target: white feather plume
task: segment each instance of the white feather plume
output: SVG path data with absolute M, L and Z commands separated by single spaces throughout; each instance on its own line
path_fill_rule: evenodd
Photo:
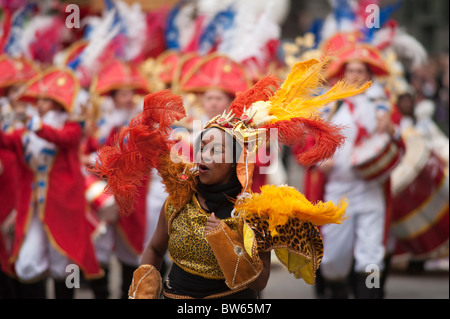
M 196 9 L 196 6 L 194 2 L 189 2 L 181 7 L 175 19 L 175 24 L 177 27 L 179 34 L 178 41 L 179 39 L 180 48 L 183 49 L 189 44 L 193 36 L 194 32 L 194 13 Z
M 272 18 L 272 13 L 276 5 L 276 1 L 270 1 L 265 7 L 263 11 L 255 11 L 253 1 L 245 1 L 238 6 L 235 23 L 233 27 L 225 33 L 222 43 L 219 46 L 218 51 L 227 55 L 232 59 L 238 62 L 241 62 L 254 57 L 259 65 L 263 65 L 268 58 L 265 54 L 264 46 L 271 40 L 280 38 L 281 34 L 281 28 Z
M 24 29 L 20 38 L 20 47 L 22 52 L 26 58 L 31 59 L 33 58 L 31 53 L 29 49 L 31 44 L 36 40 L 36 35 L 39 30 L 43 30 L 51 26 L 54 20 L 53 16 L 38 14 L 33 17 L 29 22 Z
M 428 58 L 427 52 L 423 45 L 416 39 L 401 29 L 398 29 L 394 38 L 392 42 L 392 46 L 396 52 L 399 58 L 408 61 L 409 69 L 413 70 L 425 64 Z
M 87 70 L 93 73 L 97 71 L 96 69 L 98 64 L 97 60 L 114 37 L 118 34 L 120 26 L 116 26 L 112 28 L 114 20 L 115 10 L 110 10 L 112 11 L 106 13 L 102 18 L 96 17 L 89 17 L 83 22 L 88 24 L 92 29 L 88 39 L 89 43 L 83 52 L 81 58 L 80 64 Z
M 115 4 L 119 14 L 121 18 L 124 23 L 126 31 L 127 45 L 125 51 L 125 60 L 129 61 L 134 59 L 141 52 L 143 47 L 148 39 L 145 37 L 147 25 L 146 22 L 146 17 L 142 9 L 140 4 L 135 2 L 130 6 L 124 2 L 119 0 L 116 0 Z

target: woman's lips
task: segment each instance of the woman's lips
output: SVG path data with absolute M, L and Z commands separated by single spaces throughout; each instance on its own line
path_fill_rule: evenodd
M 209 170 L 208 166 L 204 165 L 205 164 L 201 164 L 197 167 L 199 168 L 199 173 L 204 173 L 208 171 L 209 171 Z

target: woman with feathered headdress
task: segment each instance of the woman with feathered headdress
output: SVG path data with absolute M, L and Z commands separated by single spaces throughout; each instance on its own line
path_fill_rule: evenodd
M 305 165 L 312 165 L 330 157 L 345 142 L 338 127 L 319 119 L 318 108 L 331 101 L 361 93 L 369 87 L 370 83 L 358 85 L 340 81 L 326 93 L 317 95 L 324 82 L 323 71 L 326 61 L 310 60 L 296 65 L 283 85 L 274 75 L 265 77 L 248 90 L 237 94 L 228 112 L 216 116 L 207 123 L 196 143 L 195 164 L 170 153 L 175 141 L 169 141 L 170 125 L 185 116 L 181 98 L 165 90 L 146 96 L 143 113 L 134 118 L 128 127 L 123 129 L 116 138 L 116 145 L 101 148 L 94 170 L 98 175 L 108 179 L 108 190 L 114 194 L 123 214 L 131 212 L 137 190 L 149 167 L 156 167 L 164 182 L 169 197 L 162 209 L 156 232 L 143 254 L 142 265 L 135 271 L 129 294 L 130 298 L 158 298 L 162 288 L 161 277 L 158 271 L 167 248 L 174 265 L 163 288 L 166 298 L 217 298 L 221 297 L 252 298 L 266 286 L 270 273 L 270 251 L 275 250 L 277 256 L 294 276 L 312 284 L 322 257 L 322 240 L 315 225 L 343 222 L 346 205 L 345 200 L 336 205 L 331 202 L 313 204 L 294 188 L 287 186 L 263 186 L 260 193 L 251 193 L 251 186 L 255 152 L 268 135 L 269 130 L 277 129 L 279 141 L 289 145 L 303 141 L 307 133 L 315 137 L 316 147 L 298 157 Z

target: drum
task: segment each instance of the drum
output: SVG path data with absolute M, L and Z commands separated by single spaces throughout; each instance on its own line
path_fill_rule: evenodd
M 106 182 L 95 177 L 91 175 L 87 175 L 85 178 L 85 196 L 88 203 L 92 211 L 96 213 L 100 219 L 107 221 L 115 221 L 118 216 L 118 212 L 117 207 L 113 196 L 104 192 L 106 186 Z
M 399 163 L 402 155 L 399 147 L 388 134 L 375 134 L 366 139 L 361 143 L 355 146 L 351 155 L 351 162 L 354 172 L 361 178 L 368 181 L 373 180 L 377 180 L 381 182 L 385 181 L 389 177 L 393 170 Z
M 425 139 L 416 132 L 410 131 L 403 139 L 406 144 L 406 152 L 401 162 L 392 172 L 391 181 L 393 200 L 393 218 L 391 226 L 392 233 L 397 239 L 401 248 L 417 256 L 432 256 L 442 248 L 448 247 L 449 231 L 449 180 L 448 167 L 443 160 L 427 147 Z

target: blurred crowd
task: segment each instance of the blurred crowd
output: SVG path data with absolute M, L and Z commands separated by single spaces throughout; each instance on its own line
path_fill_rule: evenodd
M 360 298 L 383 298 L 382 293 L 375 295 L 363 287 L 360 279 L 368 264 L 376 264 L 383 272 L 382 281 L 386 280 L 391 256 L 406 254 L 416 264 L 440 257 L 448 258 L 448 214 L 449 54 L 445 52 L 429 56 L 426 48 L 396 24 L 384 9 L 381 29 L 367 29 L 365 6 L 379 1 L 330 1 L 332 9 L 321 28 L 301 35 L 292 42 L 282 38 L 281 28 L 289 10 L 289 1 L 184 0 L 147 12 L 138 4 L 115 0 L 103 0 L 103 11 L 95 12 L 89 4 L 81 4 L 75 9 L 60 1 L 1 1 L 0 11 L 0 298 L 46 298 L 47 278 L 53 278 L 55 298 L 74 298 L 74 289 L 66 282 L 75 264 L 83 281 L 99 299 L 109 297 L 110 263 L 113 255 L 119 261 L 121 272 L 121 297 L 126 298 L 133 271 L 140 263 L 140 255 L 154 232 L 161 207 L 166 198 L 161 178 L 155 171 L 149 172 L 130 217 L 122 215 L 112 196 L 105 192 L 106 182 L 90 171 L 100 147 L 114 144 L 116 135 L 144 108 L 144 96 L 168 88 L 183 97 L 187 117 L 177 124 L 179 139 L 192 146 L 195 129 L 227 110 L 237 93 L 249 89 L 266 75 L 274 72 L 282 81 L 296 63 L 310 59 L 330 58 L 328 70 L 324 77 L 324 90 L 342 76 L 354 81 L 372 80 L 373 86 L 365 94 L 324 107 L 321 117 L 345 128 L 346 146 L 331 159 L 315 167 L 301 168 L 303 180 L 296 182 L 310 201 L 339 201 L 345 196 L 349 202 L 349 221 L 344 229 L 340 224 L 321 228 L 326 252 L 317 279 L 317 297 L 347 298 L 351 293 Z M 287 184 L 298 155 L 315 144 L 312 138 L 311 144 L 282 146 L 282 153 L 272 154 L 271 165 L 271 174 L 254 173 L 253 191 L 257 193 L 263 184 Z M 72 27 L 77 20 L 81 27 Z
M 431 99 L 435 104 L 435 110 L 433 114 L 433 119 L 444 133 L 448 136 L 449 134 L 449 124 L 448 120 L 449 112 L 449 56 L 448 52 L 443 52 L 441 53 L 430 56 L 425 65 L 412 72 L 409 78 L 409 80 L 413 88 L 418 92 L 417 95 L 417 99 Z

